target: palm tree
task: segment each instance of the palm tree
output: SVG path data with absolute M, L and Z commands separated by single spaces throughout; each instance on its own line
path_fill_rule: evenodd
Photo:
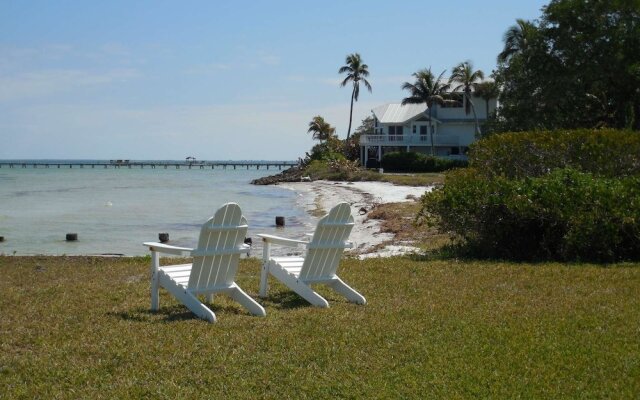
M 312 139 L 321 141 L 327 141 L 335 132 L 335 128 L 325 121 L 323 117 L 319 116 L 314 116 L 309 125 L 307 133 L 312 133 Z
M 347 75 L 340 85 L 342 87 L 346 86 L 350 81 L 353 85 L 351 100 L 350 117 L 348 131 L 346 140 L 349 141 L 351 127 L 352 123 L 353 107 L 354 101 L 357 101 L 359 96 L 359 89 L 360 81 L 362 81 L 367 89 L 371 92 L 372 88 L 370 84 L 366 79 L 369 75 L 368 66 L 362 62 L 361 56 L 357 53 L 346 55 L 345 65 L 338 70 L 339 74 L 347 73 Z
M 480 97 L 485 100 L 485 107 L 487 119 L 489 116 L 489 101 L 498 97 L 499 93 L 498 87 L 495 81 L 485 81 L 477 84 L 474 92 L 476 96 Z
M 479 81 L 484 80 L 484 73 L 480 70 L 473 71 L 473 65 L 470 60 L 459 64 L 453 68 L 451 77 L 450 78 L 450 83 L 459 83 L 453 90 L 455 92 L 461 91 L 465 99 L 465 112 L 468 116 L 470 108 L 474 115 L 476 130 L 476 135 L 480 135 L 479 125 L 477 116 L 474 105 L 471 98 L 471 94 L 475 89 Z
M 516 25 L 511 26 L 503 35 L 504 47 L 502 52 L 498 55 L 497 59 L 499 63 L 505 62 L 517 54 L 520 54 L 528 48 L 537 30 L 536 26 L 531 22 L 520 19 L 516 19 Z
M 428 109 L 430 129 L 431 156 L 435 154 L 434 150 L 433 133 L 434 128 L 432 122 L 432 109 L 434 104 L 444 104 L 450 85 L 447 83 L 443 83 L 442 78 L 446 70 L 441 73 L 436 80 L 430 68 L 420 70 L 412 74 L 415 79 L 414 83 L 405 82 L 401 88 L 410 92 L 410 96 L 402 100 L 402 105 L 411 104 L 420 104 L 425 103 Z

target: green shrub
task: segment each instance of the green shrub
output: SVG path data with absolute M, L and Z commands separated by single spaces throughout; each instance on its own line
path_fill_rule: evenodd
M 334 135 L 329 137 L 325 141 L 313 146 L 310 153 L 306 153 L 305 164 L 315 160 L 331 161 L 330 160 L 345 160 L 344 149 L 344 143 Z
M 328 160 L 312 160 L 305 169 L 304 174 L 308 176 L 313 180 L 323 179 L 337 181 L 344 181 L 367 180 L 367 178 L 372 178 L 368 172 L 361 169 L 358 161 L 350 161 L 343 158 L 342 159 Z
M 453 160 L 442 158 L 429 156 L 415 152 L 393 152 L 384 155 L 381 164 L 385 171 L 392 172 L 442 172 L 453 168 L 466 167 L 468 162 L 461 160 Z
M 476 169 L 469 168 L 448 173 L 444 187 L 424 195 L 419 219 L 437 223 L 441 230 L 450 232 L 462 238 L 474 255 L 483 257 L 528 260 L 552 259 L 567 261 L 572 260 L 608 262 L 640 259 L 640 176 L 616 179 L 601 177 L 571 169 L 559 169 L 540 177 L 516 179 L 509 179 L 503 176 L 488 177 Z
M 345 157 L 342 153 L 334 151 L 330 148 L 324 143 L 312 146 L 311 153 L 306 154 L 307 158 L 307 162 L 316 160 L 325 161 L 340 159 L 345 159 Z
M 511 178 L 519 178 L 541 176 L 559 168 L 570 168 L 600 176 L 610 177 L 640 175 L 640 136 L 639 132 L 604 129 L 596 130 L 551 131 L 509 133 L 494 135 L 472 144 L 469 159 L 470 165 L 487 176 L 503 176 Z

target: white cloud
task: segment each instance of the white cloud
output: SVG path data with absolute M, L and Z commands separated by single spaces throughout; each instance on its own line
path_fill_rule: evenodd
M 11 76 L 0 76 L 0 102 L 5 102 L 27 98 L 47 96 L 55 93 L 73 90 L 80 87 L 102 85 L 118 82 L 123 82 L 134 78 L 138 76 L 137 70 L 131 69 L 115 69 L 102 72 L 98 72 L 79 70 L 62 69 L 58 70 L 50 70 L 27 72 L 21 73 Z
M 209 63 L 211 64 L 198 65 L 187 68 L 185 71 L 186 74 L 199 75 L 205 75 L 215 73 L 222 71 L 231 70 L 232 68 L 231 64 L 221 63 Z
M 10 144 L 0 148 L 0 158 L 94 158 L 107 159 L 118 158 L 141 159 L 181 159 L 191 154 L 199 159 L 298 159 L 314 144 L 306 132 L 309 120 L 316 115 L 322 115 L 330 123 L 338 127 L 338 133 L 343 139 L 346 135 L 349 115 L 349 103 L 300 108 L 297 104 L 274 104 L 252 103 L 250 104 L 158 107 L 134 109 L 115 107 L 75 105 L 34 106 L 14 111 L 11 115 L 0 117 L 0 141 Z M 354 108 L 352 132 L 370 112 L 373 104 L 358 102 Z
M 272 54 L 268 54 L 262 53 L 259 55 L 259 59 L 263 65 L 275 66 L 279 65 L 281 60 L 280 57 Z
M 335 87 L 339 87 L 341 82 L 344 80 L 344 77 L 340 78 L 323 78 L 318 81 L 323 84 Z
M 66 44 L 51 44 L 39 47 L 19 47 L 0 44 L 0 74 L 14 72 L 23 70 L 35 64 L 45 64 L 53 62 L 57 62 L 64 59 L 73 53 L 73 46 Z

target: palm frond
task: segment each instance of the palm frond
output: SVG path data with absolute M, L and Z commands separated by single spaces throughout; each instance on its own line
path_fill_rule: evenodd
M 406 97 L 408 98 L 404 98 L 401 102 L 401 105 L 412 104 L 420 104 L 425 103 L 425 102 L 424 98 L 420 97 Z
M 408 82 L 404 82 L 401 87 L 402 90 L 406 90 L 411 92 L 415 91 L 415 85 L 412 84 Z
M 362 79 L 362 81 L 367 89 L 368 89 L 369 92 L 372 92 L 372 87 L 370 83 L 365 79 Z M 368 72 L 367 75 L 368 77 Z
M 347 75 L 344 80 L 340 83 L 340 87 L 343 87 L 347 85 L 347 83 L 348 83 L 353 80 L 352 77 L 352 75 Z

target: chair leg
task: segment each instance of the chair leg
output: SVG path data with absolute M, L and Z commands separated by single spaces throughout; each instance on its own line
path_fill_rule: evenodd
M 216 322 L 216 318 L 215 314 L 192 294 L 182 289 L 179 293 L 173 293 L 184 305 L 196 315 L 201 318 L 210 322 L 214 323 Z
M 359 293 L 345 283 L 339 278 L 336 279 L 326 284 L 338 293 L 344 296 L 349 301 L 354 303 L 363 305 L 366 304 L 366 299 Z
M 271 267 L 270 272 L 279 280 L 314 306 L 328 308 L 329 304 L 324 298 L 317 293 L 309 286 L 298 279 L 292 276 L 278 266 Z
M 216 317 L 212 310 L 211 310 L 205 305 L 193 294 L 164 275 L 160 277 L 160 279 L 163 287 L 173 295 L 191 311 L 197 316 L 210 322 L 216 322 Z
M 298 281 L 294 290 L 297 293 L 310 303 L 316 307 L 329 308 L 329 304 L 326 299 L 325 299 L 316 292 L 309 286 L 303 283 Z
M 152 273 L 151 282 L 151 310 L 154 311 L 158 311 L 159 307 L 159 295 L 158 272 L 157 270 Z
M 151 310 L 156 312 L 159 308 L 159 272 L 159 256 L 157 252 L 153 251 L 151 253 Z
M 236 287 L 229 291 L 228 294 L 229 296 L 248 310 L 251 314 L 259 316 L 266 316 L 266 312 L 263 307 L 247 294 L 241 288 L 236 285 Z
M 214 300 L 214 294 L 212 293 L 208 293 L 206 296 L 206 300 L 208 304 L 213 304 Z
M 266 258 L 263 259 L 262 267 L 261 272 L 261 279 L 260 283 L 259 296 L 263 298 L 267 296 L 268 286 L 269 265 L 270 261 L 268 258 L 269 256 L 269 250 L 266 246 L 264 252 Z M 267 246 L 270 245 L 266 242 L 264 242 L 264 245 Z

